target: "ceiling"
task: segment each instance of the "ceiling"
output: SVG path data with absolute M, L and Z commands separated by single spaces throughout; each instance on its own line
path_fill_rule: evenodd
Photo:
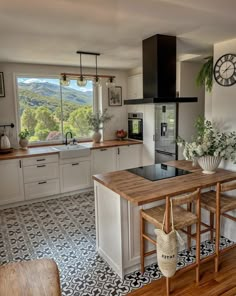
M 0 12 L 0 36 L 1 40 L 0 53 L 0 61 L 79 66 L 79 56 L 75 54 L 77 50 L 98 52 L 102 53 L 98 60 L 98 67 L 109 68 L 130 69 L 141 65 L 142 55 L 142 40 L 156 34 L 176 35 L 178 39 L 178 55 L 179 59 L 196 57 L 208 55 L 212 48 L 212 44 L 229 39 L 236 38 L 236 0 L 230 0 L 118 0 L 42 0 L 38 1 L 20 0 L 0 0 L 1 7 Z M 83 56 L 83 66 L 95 66 L 94 56 Z

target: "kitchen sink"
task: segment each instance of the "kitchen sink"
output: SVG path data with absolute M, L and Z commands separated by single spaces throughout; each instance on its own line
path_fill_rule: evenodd
M 90 148 L 86 147 L 85 145 L 77 144 L 75 145 L 61 145 L 52 147 L 52 149 L 53 149 L 59 152 L 59 155 L 61 159 L 69 158 L 84 157 L 91 155 L 90 154 Z

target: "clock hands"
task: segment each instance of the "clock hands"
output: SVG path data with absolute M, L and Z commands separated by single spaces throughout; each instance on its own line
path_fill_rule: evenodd
M 224 73 L 230 69 L 232 65 L 231 65 L 227 67 L 223 72 Z

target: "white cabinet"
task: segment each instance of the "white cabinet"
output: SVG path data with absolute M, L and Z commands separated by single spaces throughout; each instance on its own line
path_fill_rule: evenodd
M 25 198 L 27 200 L 48 196 L 60 193 L 60 187 L 59 176 L 58 155 L 47 155 L 43 156 L 26 158 L 23 161 L 23 174 L 24 178 Z
M 142 155 L 141 151 L 142 149 L 142 145 L 129 145 L 125 146 L 121 146 L 116 149 L 118 150 L 117 157 L 117 170 L 123 170 L 131 168 L 138 167 L 142 165 Z
M 75 159 L 70 159 L 64 160 L 64 162 L 60 164 L 60 176 L 61 184 L 60 182 L 61 192 L 66 192 L 73 191 L 91 186 L 91 176 L 90 161 L 89 159 L 81 158 L 73 158 Z
M 0 161 L 0 204 L 5 204 L 24 200 L 23 178 L 22 170 L 21 165 L 22 161 L 17 159 L 13 160 L 5 161 Z
M 143 113 L 144 111 L 143 120 L 143 152 L 142 154 L 143 166 L 155 164 L 155 143 L 154 139 L 155 133 L 155 105 L 153 104 L 149 104 L 145 105 L 144 106 Z
M 92 175 L 109 172 L 115 171 L 116 169 L 116 158 L 117 148 L 102 148 L 100 149 L 96 149 L 92 150 Z
M 141 74 L 136 74 L 138 75 L 133 75 L 128 77 L 127 97 L 127 99 L 139 99 L 143 98 L 143 75 Z

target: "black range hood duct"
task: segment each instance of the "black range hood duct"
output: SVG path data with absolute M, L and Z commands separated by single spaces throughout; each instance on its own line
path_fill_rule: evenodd
M 197 102 L 197 97 L 176 97 L 176 90 L 176 37 L 174 36 L 160 35 L 158 34 L 144 40 L 142 44 L 143 54 L 143 98 L 137 99 L 124 100 L 124 104 L 128 105 L 131 104 L 162 103 L 194 102 Z

